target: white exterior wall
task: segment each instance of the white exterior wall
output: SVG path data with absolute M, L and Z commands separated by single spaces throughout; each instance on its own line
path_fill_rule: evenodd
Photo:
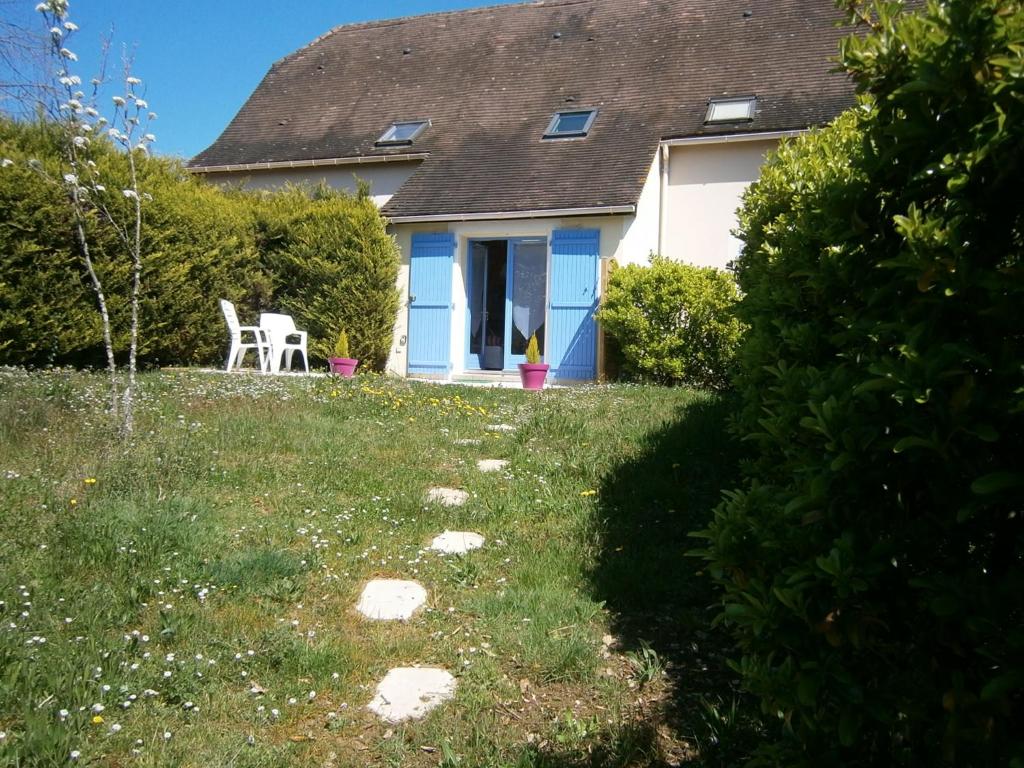
M 670 147 L 661 252 L 671 258 L 702 266 L 711 266 L 723 269 L 740 254 L 741 242 L 731 234 L 738 224 L 736 212 L 741 203 L 741 197 L 747 186 L 758 178 L 766 154 L 777 147 L 777 140 L 761 141 L 734 141 L 722 143 L 702 143 Z
M 397 283 L 400 294 L 400 304 L 387 371 L 403 377 L 407 373 L 408 327 L 409 259 L 413 234 L 420 232 L 452 232 L 457 239 L 452 279 L 452 296 L 453 308 L 450 346 L 453 375 L 465 373 L 467 315 L 468 305 L 465 277 L 467 273 L 468 246 L 470 239 L 500 239 L 514 237 L 543 237 L 547 239 L 549 251 L 553 232 L 560 229 L 600 229 L 600 254 L 602 262 L 617 256 L 622 252 L 623 236 L 633 220 L 633 216 L 603 216 L 480 221 L 394 225 L 393 230 L 401 255 L 400 269 Z
M 371 198 L 378 207 L 384 206 L 419 166 L 419 161 L 397 161 L 375 163 L 353 164 L 325 167 L 303 167 L 286 169 L 220 172 L 207 173 L 203 176 L 210 182 L 221 184 L 240 184 L 243 188 L 257 190 L 279 188 L 289 183 L 300 185 L 317 185 L 322 182 L 333 188 L 353 193 L 357 191 L 357 178 L 369 182 Z
M 620 266 L 631 264 L 646 265 L 650 254 L 658 252 L 658 242 L 660 219 L 661 181 L 661 154 L 660 149 L 656 154 L 637 204 L 636 214 L 625 221 L 620 245 L 615 255 L 615 259 Z

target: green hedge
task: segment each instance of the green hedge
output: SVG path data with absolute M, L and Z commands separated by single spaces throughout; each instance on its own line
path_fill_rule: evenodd
M 739 315 L 752 328 L 740 353 L 741 431 L 757 450 L 744 486 L 729 493 L 707 531 L 709 569 L 724 592 L 721 620 L 732 628 L 741 651 L 735 667 L 782 727 L 783 737 L 761 749 L 761 765 L 1023 766 L 1024 762 L 1024 396 L 1024 225 L 1024 12 L 1018 0 L 931 1 L 920 15 L 901 15 L 893 2 L 869 7 L 877 29 L 844 43 L 843 62 L 865 95 L 864 104 L 828 128 L 782 147 L 747 194 L 740 222 L 745 246 L 737 271 L 742 292 Z
M 227 349 L 227 334 L 218 299 L 234 300 L 244 322 L 254 322 L 259 311 L 283 311 L 294 315 L 299 326 L 309 331 L 311 356 L 323 359 L 342 322 L 348 327 L 355 351 L 364 353 L 368 368 L 383 368 L 397 308 L 398 251 L 370 199 L 326 190 L 287 189 L 277 193 L 253 193 L 219 188 L 189 174 L 173 159 L 153 158 L 140 163 L 141 187 L 153 196 L 144 206 L 144 265 L 140 359 L 145 364 L 221 364 Z M 56 136 L 51 126 L 0 120 L 0 159 L 12 160 L 0 173 L 0 363 L 103 365 L 102 338 L 95 298 L 78 255 L 62 190 L 28 166 L 29 159 L 39 159 L 51 177 L 59 178 Z M 109 226 L 93 216 L 88 225 L 97 267 L 107 289 L 119 358 L 127 351 L 129 262 Z M 98 147 L 97 161 L 110 189 L 127 179 L 126 163 L 120 154 Z M 123 207 L 127 201 L 111 194 L 108 204 Z
M 742 325 L 731 313 L 738 296 L 735 282 L 729 274 L 710 267 L 699 267 L 652 255 L 650 266 L 630 265 L 612 271 L 598 318 L 603 327 L 618 345 L 623 361 L 623 372 L 632 378 L 700 387 L 721 388 L 728 384 L 736 351 L 743 331 Z
M 383 220 L 371 199 L 364 192 L 352 197 L 320 186 L 310 198 L 308 190 L 290 188 L 262 197 L 257 219 L 258 240 L 267 273 L 272 276 L 274 301 L 279 311 L 294 315 L 297 325 L 310 333 L 310 354 L 322 360 L 331 356 L 339 331 L 347 330 L 351 355 L 360 360 L 362 369 L 383 370 L 390 350 L 399 300 L 397 288 L 398 260 L 395 242 L 385 231 Z

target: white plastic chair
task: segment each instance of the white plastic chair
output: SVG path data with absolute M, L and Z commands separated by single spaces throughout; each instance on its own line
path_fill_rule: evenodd
M 249 350 L 254 348 L 257 352 L 262 373 L 267 370 L 271 348 L 269 335 L 264 329 L 254 326 L 240 326 L 235 307 L 232 302 L 222 299 L 220 303 L 230 334 L 230 350 L 227 357 L 226 370 L 231 371 L 233 367 L 237 369 L 241 367 L 245 353 Z M 242 333 L 251 333 L 255 339 L 252 343 L 242 341 Z
M 293 318 L 289 315 L 274 313 L 261 313 L 260 318 L 260 327 L 268 333 L 271 346 L 269 360 L 269 369 L 271 373 L 277 373 L 281 370 L 282 356 L 286 367 L 290 372 L 292 365 L 292 357 L 295 350 L 302 353 L 305 373 L 309 373 L 307 345 L 307 332 L 298 330 L 295 325 Z M 288 338 L 298 337 L 298 342 L 289 342 Z

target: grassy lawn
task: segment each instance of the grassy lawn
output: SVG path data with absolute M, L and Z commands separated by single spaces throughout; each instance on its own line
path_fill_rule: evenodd
M 105 380 L 86 374 L 5 372 L 0 380 L 0 765 L 66 765 L 75 750 L 78 764 L 166 766 L 406 765 L 415 766 L 727 765 L 756 734 L 721 658 L 722 642 L 709 627 L 711 599 L 685 533 L 703 524 L 735 466 L 737 451 L 722 430 L 729 406 L 715 396 L 673 389 L 615 386 L 530 393 L 422 385 L 367 376 L 349 382 L 163 372 L 142 377 L 136 438 L 126 447 L 109 438 L 102 411 Z M 376 684 L 392 666 L 442 665 L 458 677 L 457 696 L 420 721 L 388 726 L 366 709 Z M 417 579 L 429 592 L 428 604 L 407 623 L 364 621 L 353 609 L 363 584 L 373 576 Z M 478 531 L 486 547 L 462 557 L 430 553 L 426 544 L 445 529 Z M 465 489 L 471 500 L 459 509 L 427 504 L 425 494 L 433 485 Z M 508 469 L 484 475 L 475 466 L 483 458 L 508 459 Z

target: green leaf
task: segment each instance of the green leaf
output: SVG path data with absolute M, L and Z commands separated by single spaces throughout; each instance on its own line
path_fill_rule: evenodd
M 985 442 L 996 442 L 999 438 L 999 433 L 991 424 L 979 424 L 970 432 Z
M 893 452 L 898 454 L 913 448 L 923 448 L 935 451 L 938 451 L 938 447 L 934 441 L 918 437 L 905 437 L 898 441 L 893 448 Z
M 802 674 L 799 679 L 797 690 L 798 699 L 803 706 L 811 707 L 816 703 L 817 695 L 820 685 L 817 678 L 808 674 Z
M 988 474 L 976 479 L 971 486 L 971 490 L 978 495 L 991 495 L 1007 489 L 1024 485 L 1024 473 L 1002 471 Z
M 859 721 L 859 717 L 850 712 L 845 712 L 841 715 L 838 732 L 841 744 L 846 747 L 852 746 L 855 742 L 860 725 Z
M 960 601 L 956 596 L 949 594 L 944 594 L 932 598 L 929 602 L 929 608 L 935 615 L 941 618 L 947 618 L 956 614 L 960 609 Z
M 1016 670 L 1001 675 L 995 678 L 985 685 L 981 692 L 980 696 L 981 700 L 986 702 L 1004 698 L 1007 694 L 1024 688 L 1024 670 Z

